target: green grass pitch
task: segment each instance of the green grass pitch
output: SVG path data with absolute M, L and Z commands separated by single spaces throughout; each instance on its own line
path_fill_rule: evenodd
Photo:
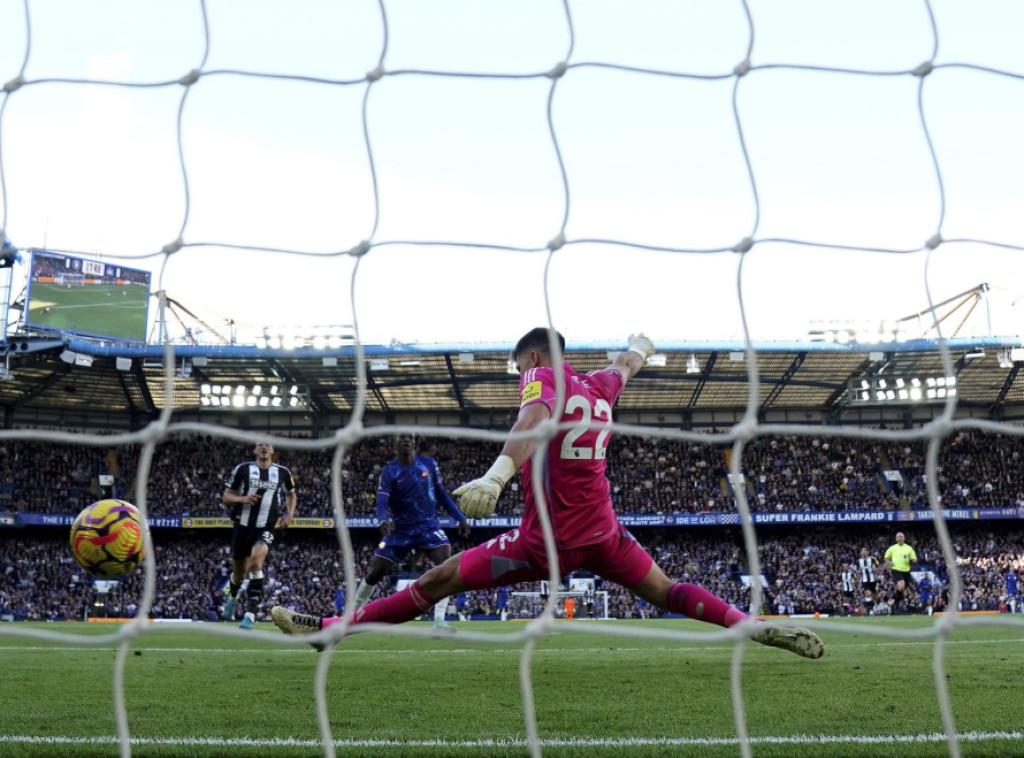
M 89 284 L 81 287 L 35 282 L 32 287 L 28 318 L 30 323 L 47 328 L 144 342 L 146 335 L 146 321 L 149 293 L 144 287 L 137 285 L 108 286 L 104 284 Z
M 325 697 L 338 756 L 528 756 L 518 669 L 523 642 L 503 636 L 524 630 L 525 622 L 468 622 L 456 624 L 464 633 L 441 639 L 370 633 L 348 636 L 330 655 Z M 242 637 L 226 625 L 154 624 L 130 645 L 125 667 L 125 693 L 133 756 L 322 756 L 313 684 L 322 654 L 290 644 L 268 623 Z M 585 622 L 557 622 L 553 634 L 538 641 L 531 668 L 544 756 L 739 756 L 729 684 L 733 646 L 729 643 L 587 634 Z M 934 638 L 904 639 L 889 635 L 890 630 L 929 628 L 935 619 L 860 619 L 844 623 L 885 630 L 885 635 L 839 632 L 823 619 L 817 627 L 829 650 L 821 660 L 805 660 L 783 651 L 746 643 L 742 666 L 743 699 L 754 756 L 917 757 L 948 755 L 932 672 Z M 116 634 L 116 624 L 7 624 L 0 626 L 0 756 L 118 756 L 113 699 L 113 676 L 117 645 L 112 640 L 98 647 L 24 637 L 26 629 L 92 636 Z M 947 680 L 963 757 L 1024 755 L 1020 697 L 1024 687 L 1024 626 L 971 626 L 955 631 L 944 646 Z M 710 631 L 714 628 L 688 621 L 610 622 L 611 629 Z M 503 635 L 496 643 L 466 640 L 466 631 Z

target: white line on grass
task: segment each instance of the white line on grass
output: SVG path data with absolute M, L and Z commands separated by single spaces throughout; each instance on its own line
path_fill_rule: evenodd
M 725 649 L 721 643 L 716 645 L 639 647 L 607 646 L 583 648 L 538 648 L 534 650 L 534 655 L 549 653 L 564 655 L 570 653 L 589 654 L 615 652 L 693 652 Z M 309 647 L 216 648 L 165 647 L 136 646 L 136 650 L 157 653 L 203 653 L 224 654 L 281 653 L 288 654 L 313 652 Z M 834 643 L 827 641 L 827 650 L 848 648 L 867 648 L 889 646 L 934 646 L 935 640 L 878 640 L 880 641 Z M 117 651 L 118 646 L 63 646 L 25 645 L 21 646 L 0 646 L 1 651 L 82 652 L 86 650 L 113 652 Z M 423 648 L 395 649 L 345 648 L 343 642 L 333 650 L 335 655 L 423 654 Z M 486 652 L 508 654 L 522 654 L 522 648 L 493 648 L 482 642 L 478 648 L 439 648 L 431 650 L 431 655 L 478 653 Z M 1007 644 L 1024 642 L 1024 637 L 984 640 L 947 640 L 946 645 Z
M 840 744 L 883 745 L 945 743 L 949 740 L 944 732 L 912 735 L 803 735 L 750 737 L 750 744 L 795 745 L 817 745 Z M 290 738 L 216 738 L 212 737 L 158 738 L 131 737 L 131 745 L 273 748 L 320 747 L 321 741 Z M 699 746 L 732 746 L 740 744 L 738 738 L 659 738 L 625 737 L 607 739 L 595 738 L 541 739 L 542 747 L 574 746 L 578 747 Z M 419 748 L 520 748 L 530 744 L 522 738 L 511 737 L 503 739 L 453 740 L 334 740 L 333 745 L 340 748 L 408 747 Z M 119 743 L 117 737 L 81 737 L 0 735 L 0 744 L 85 745 L 110 745 Z M 958 735 L 959 742 L 1024 741 L 1024 731 L 1009 732 L 967 732 Z

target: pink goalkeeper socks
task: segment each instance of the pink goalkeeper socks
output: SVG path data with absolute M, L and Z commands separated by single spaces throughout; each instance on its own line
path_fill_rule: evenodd
M 374 601 L 356 610 L 353 624 L 377 622 L 382 623 L 400 623 L 414 619 L 434 605 L 436 600 L 428 597 L 420 588 L 418 583 L 414 583 L 402 590 L 391 595 Z M 325 629 L 329 625 L 342 621 L 342 616 L 323 618 L 322 625 Z
M 668 607 L 670 611 L 683 614 L 691 618 L 725 627 L 730 627 L 746 619 L 747 615 L 726 603 L 699 586 L 687 583 L 675 583 L 669 592 Z

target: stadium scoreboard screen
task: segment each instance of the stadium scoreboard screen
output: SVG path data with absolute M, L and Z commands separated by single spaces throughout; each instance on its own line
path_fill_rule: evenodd
M 130 268 L 115 264 L 42 251 L 33 250 L 30 269 L 25 311 L 25 326 L 72 333 L 80 335 L 141 343 L 145 341 L 148 318 L 151 272 Z

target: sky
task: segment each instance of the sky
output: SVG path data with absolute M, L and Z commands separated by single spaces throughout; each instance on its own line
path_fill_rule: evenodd
M 26 81 L 0 97 L 0 225 L 17 247 L 61 250 L 154 271 L 154 290 L 161 289 L 219 329 L 231 318 L 242 341 L 266 328 L 357 324 L 364 343 L 511 342 L 532 326 L 552 323 L 572 341 L 622 339 L 639 329 L 658 341 L 800 340 L 817 325 L 892 322 L 985 283 L 992 288 L 958 336 L 1024 335 L 1024 46 L 1024 5 L 1017 2 L 772 0 L 493 1 L 467 0 L 136 2 L 132 0 L 0 2 L 0 82 Z M 935 67 L 924 77 L 910 73 L 925 61 Z M 171 254 L 160 252 L 180 238 L 186 245 Z

